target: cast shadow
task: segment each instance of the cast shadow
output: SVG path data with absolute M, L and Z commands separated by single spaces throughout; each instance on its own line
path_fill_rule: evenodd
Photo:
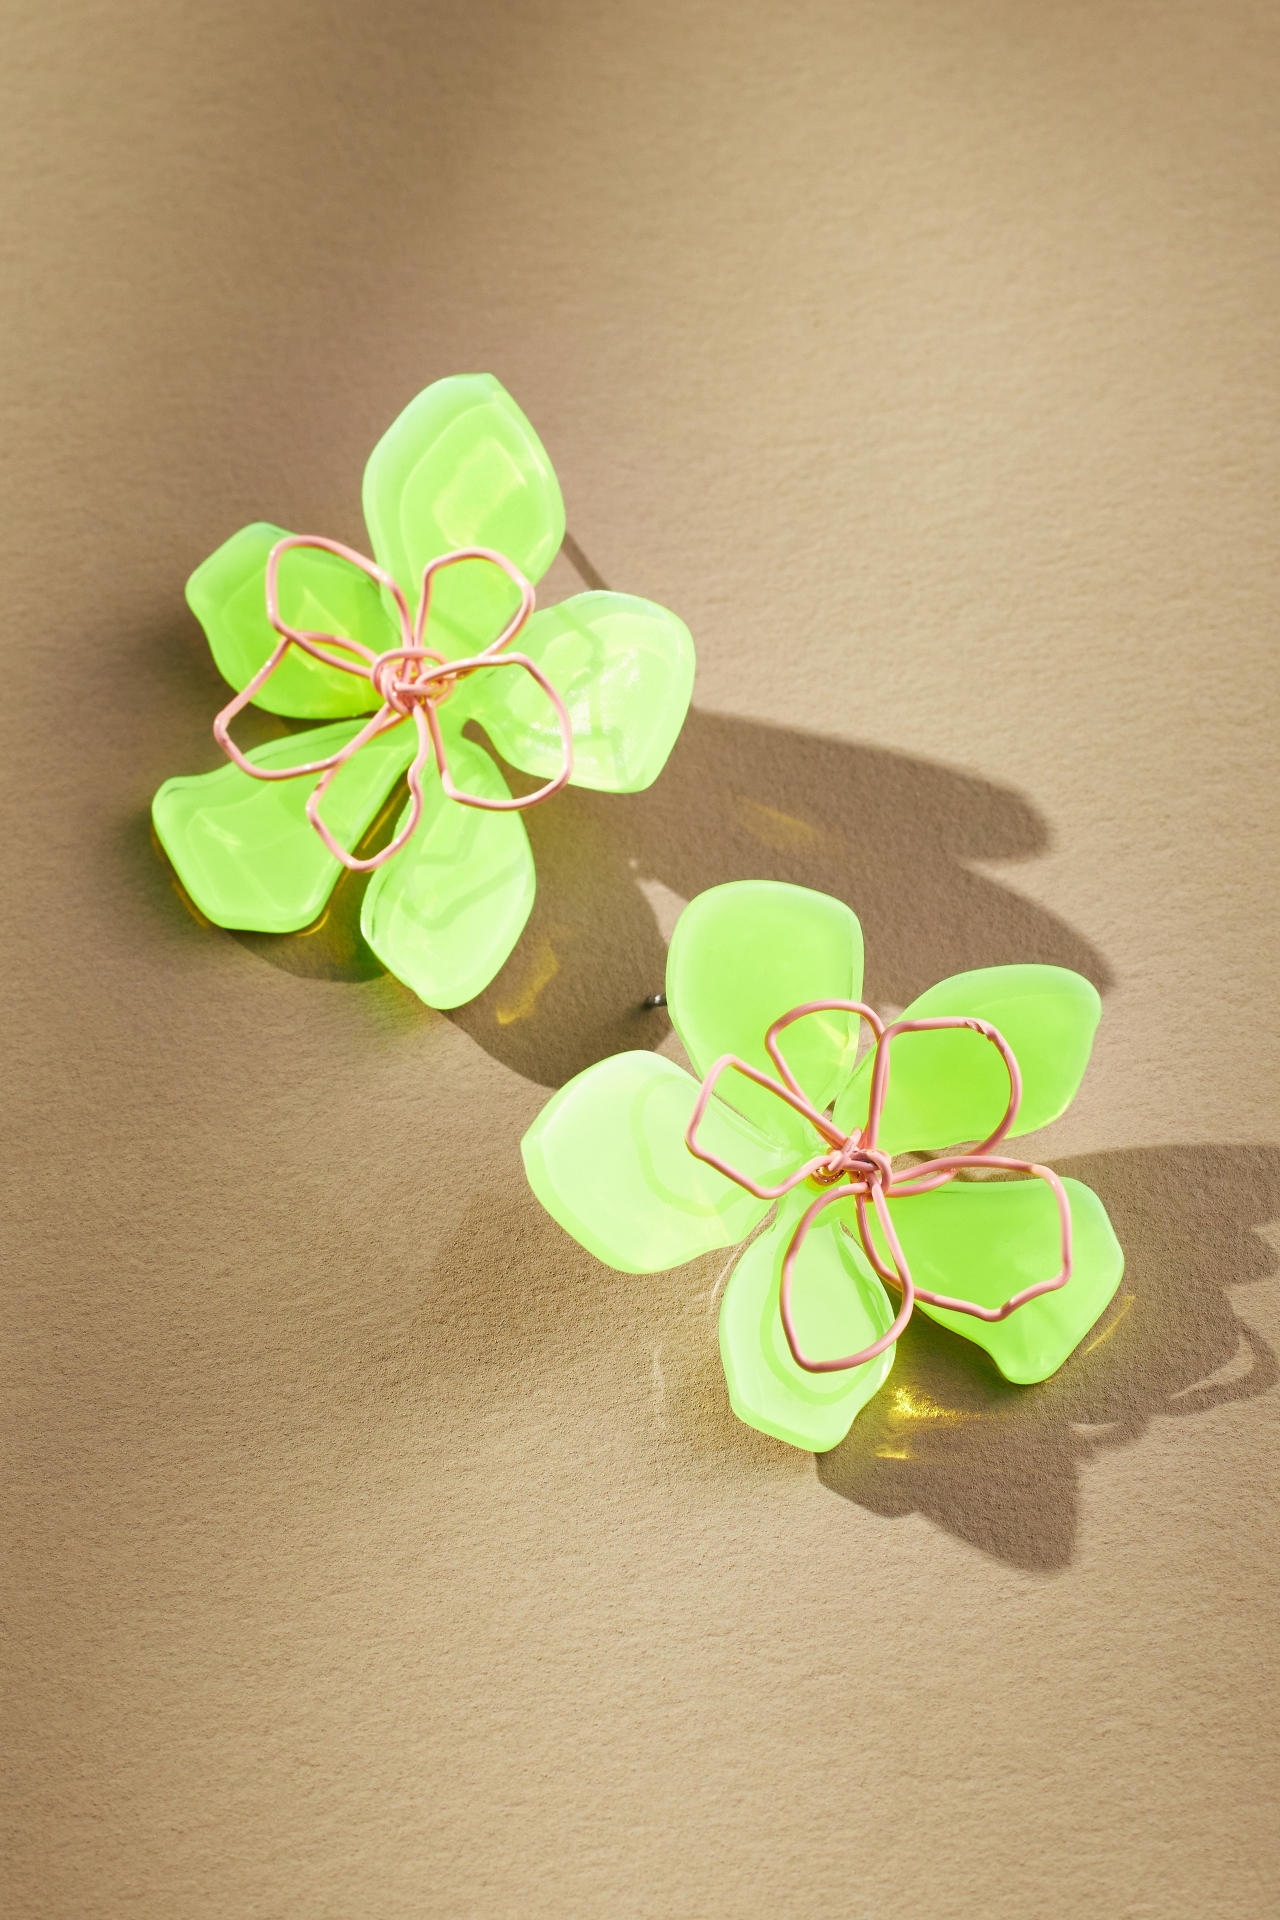
M 387 971 L 364 940 L 360 928 L 361 904 L 370 875 L 343 870 L 320 917 L 300 933 L 278 935 L 215 927 L 192 901 L 158 840 L 149 808 L 128 820 L 129 858 L 145 859 L 152 877 L 157 866 L 168 885 L 152 891 L 153 900 L 171 902 L 175 896 L 188 915 L 212 936 L 232 940 L 277 969 L 305 977 L 357 982 L 383 977 Z M 226 765 L 225 757 L 212 744 L 208 716 L 225 704 L 229 691 L 214 664 L 205 639 L 193 621 L 146 636 L 138 648 L 138 677 L 147 677 L 189 723 L 167 760 L 169 772 L 210 771 Z M 251 704 L 236 718 L 235 739 L 244 750 L 324 724 L 281 717 Z M 364 858 L 390 841 L 407 792 L 403 780 L 394 789 L 354 850 Z
M 982 965 L 1034 960 L 1075 968 L 1104 989 L 1111 979 L 1103 956 L 1054 914 L 971 868 L 970 861 L 1031 859 L 1050 844 L 1045 823 L 1022 795 L 969 775 L 894 752 L 827 739 L 780 726 L 693 710 L 661 777 L 642 794 L 608 795 L 571 789 L 525 816 L 539 873 L 537 901 L 522 941 L 486 993 L 450 1016 L 492 1055 L 532 1082 L 556 1087 L 596 1060 L 621 1050 L 659 1046 L 669 1030 L 666 1013 L 643 1010 L 643 1001 L 663 985 L 667 937 L 680 905 L 709 886 L 749 878 L 785 880 L 839 896 L 856 907 L 867 939 L 866 996 L 874 1004 L 902 1006 L 942 976 Z
M 537 894 L 531 918 L 510 959 L 483 995 L 448 1015 L 494 1058 L 535 1083 L 555 1088 L 593 1062 L 621 1050 L 658 1047 L 670 1030 L 667 1015 L 642 1005 L 664 982 L 667 936 L 682 903 L 720 882 L 754 878 L 786 880 L 839 896 L 856 907 L 867 939 L 865 994 L 873 1004 L 903 1006 L 939 978 L 974 967 L 1031 960 L 1072 967 L 1105 990 L 1111 975 L 1099 951 L 1051 912 L 970 866 L 969 862 L 1031 860 L 1050 845 L 1046 825 L 1024 796 L 976 777 L 884 749 L 857 746 L 770 724 L 692 710 L 664 772 L 649 790 L 613 796 L 571 788 L 524 815 L 537 867 Z M 386 971 L 360 935 L 360 910 L 368 874 L 343 873 L 320 920 L 300 935 L 228 934 L 273 967 L 313 977 L 360 983 Z M 405 797 L 397 788 L 358 849 L 363 858 L 388 840 Z M 264 738 L 290 726 L 267 715 L 256 723 Z M 504 766 L 511 788 L 526 792 L 536 783 Z
M 537 868 L 537 895 L 529 923 L 509 960 L 483 995 L 448 1015 L 495 1058 L 534 1083 L 556 1088 L 591 1063 L 621 1050 L 659 1047 L 671 1029 L 665 1012 L 642 1004 L 663 985 L 667 940 L 681 905 L 722 881 L 757 878 L 791 881 L 849 900 L 862 922 L 868 948 L 864 992 L 872 1003 L 900 1007 L 945 975 L 984 965 L 1034 960 L 1075 968 L 1105 990 L 1111 975 L 1099 952 L 1053 914 L 970 864 L 1034 859 L 1050 846 L 1046 824 L 1025 797 L 1010 788 L 906 755 L 693 709 L 659 780 L 640 794 L 611 795 L 570 788 L 524 816 Z M 228 936 L 269 964 L 298 975 L 360 983 L 386 972 L 359 931 L 367 874 L 343 873 L 319 921 L 297 935 L 232 932 Z M 588 559 L 567 534 L 559 590 L 603 585 Z M 405 796 L 401 785 L 355 851 L 365 858 L 389 839 Z M 241 718 L 244 746 L 300 726 L 250 708 Z M 206 649 L 184 634 L 187 670 L 222 689 Z M 513 792 L 528 792 L 537 782 L 504 765 Z M 406 988 L 406 1007 L 420 1007 Z
M 839 1447 L 817 1458 L 817 1475 L 827 1488 L 885 1518 L 919 1512 L 946 1531 L 1016 1568 L 1052 1573 L 1069 1564 L 1079 1517 L 1079 1466 L 1102 1448 L 1134 1441 L 1155 1416 L 1185 1417 L 1271 1390 L 1280 1376 L 1273 1351 L 1234 1313 L 1228 1290 L 1275 1273 L 1276 1255 L 1255 1230 L 1280 1216 L 1280 1150 L 1268 1146 L 1132 1149 L 1053 1163 L 1100 1193 L 1126 1255 L 1126 1272 L 1112 1306 L 1057 1375 L 1034 1387 L 1011 1386 L 981 1350 L 917 1312 L 899 1343 L 892 1374 Z

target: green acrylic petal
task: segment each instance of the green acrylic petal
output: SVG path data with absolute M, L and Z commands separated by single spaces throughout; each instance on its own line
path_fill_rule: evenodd
M 1023 1099 L 1009 1138 L 1037 1129 L 1062 1114 L 1074 1096 L 1087 1065 L 1102 1006 L 1096 989 L 1079 974 L 1054 966 L 1018 965 L 975 970 L 941 981 L 903 1011 L 904 1020 L 949 1015 L 983 1018 L 997 1027 L 1012 1047 L 1022 1075 Z M 1004 1062 L 992 1044 L 970 1030 L 905 1034 L 891 1042 L 890 1079 L 878 1144 L 890 1154 L 984 1139 L 997 1127 L 1007 1104 L 1009 1081 Z M 848 1132 L 865 1122 L 872 1060 L 867 1056 L 834 1111 L 838 1124 Z
M 884 1382 L 893 1366 L 894 1348 L 845 1373 L 810 1374 L 797 1366 L 787 1345 L 778 1308 L 782 1262 L 802 1205 L 789 1195 L 776 1223 L 747 1249 L 728 1282 L 720 1313 L 720 1349 L 731 1405 L 743 1422 L 790 1444 L 814 1452 L 825 1452 L 843 1440 L 858 1412 Z M 796 1264 L 792 1295 L 797 1331 L 803 1349 L 813 1358 L 839 1357 L 870 1345 L 887 1331 L 895 1315 L 887 1293 L 847 1234 L 821 1219 L 807 1237 Z M 800 1189 L 806 1205 L 814 1196 L 806 1189 Z
M 363 936 L 387 968 L 434 1008 L 452 1008 L 477 996 L 499 971 L 523 930 L 535 897 L 535 870 L 526 832 L 518 812 L 489 812 L 448 800 L 434 775 L 424 787 L 424 810 L 419 826 L 405 848 L 375 873 L 365 893 L 361 917 Z M 486 751 L 458 736 L 445 735 L 450 771 L 459 789 L 494 799 L 511 797 L 501 775 Z
M 423 390 L 405 409 L 374 448 L 364 474 L 363 503 L 375 556 L 400 584 L 412 608 L 417 605 L 425 563 L 450 550 L 477 545 L 498 549 L 536 583 L 550 564 L 563 540 L 565 521 L 559 485 L 547 455 L 528 420 L 493 375 L 448 377 Z M 472 561 L 448 568 L 434 583 L 427 644 L 451 658 L 472 653 L 494 640 L 519 603 L 513 584 L 491 563 Z
M 305 816 L 304 807 L 317 782 L 315 775 L 264 783 L 229 764 L 207 774 L 170 779 L 156 792 L 152 811 L 157 834 L 193 902 L 211 922 L 231 928 L 287 934 L 312 924 L 322 910 L 342 869 Z M 365 745 L 338 773 L 321 806 L 326 823 L 342 846 L 354 847 L 372 823 L 391 788 L 411 761 L 416 743 L 413 726 L 398 726 Z M 246 757 L 259 766 L 278 768 L 329 756 L 360 730 L 361 722 L 352 721 L 287 736 L 252 750 Z
M 567 705 L 574 735 L 573 785 L 607 791 L 632 792 L 649 786 L 662 769 L 683 724 L 693 689 L 695 654 L 690 632 L 675 615 L 649 601 L 622 594 L 590 591 L 534 614 L 513 645 L 536 661 Z M 529 674 L 511 668 L 474 677 L 480 704 L 475 710 L 505 760 L 545 779 L 558 772 L 562 762 L 561 738 L 553 707 Z
M 1026 1286 L 1053 1276 L 1060 1263 L 1059 1218 L 1056 1200 L 1045 1180 L 956 1181 L 923 1195 L 890 1202 L 894 1224 L 915 1285 L 995 1308 Z M 917 1309 L 986 1350 L 1008 1380 L 1022 1385 L 1045 1379 L 1060 1367 L 1110 1303 L 1123 1274 L 1124 1257 L 1101 1200 L 1089 1187 L 1064 1178 L 1073 1224 L 1073 1274 L 1065 1286 L 1026 1303 L 1001 1322 L 987 1323 L 965 1314 L 922 1304 Z M 877 1223 L 873 1233 L 882 1259 L 887 1251 Z
M 265 571 L 269 551 L 287 533 L 266 522 L 244 527 L 197 568 L 186 584 L 186 598 L 206 633 L 218 669 L 237 691 L 242 690 L 271 654 L 280 638 L 266 618 Z M 291 549 L 281 560 L 278 579 L 281 617 L 289 626 L 351 638 L 379 653 L 396 644 L 396 634 L 383 608 L 379 590 L 360 569 L 340 557 L 321 550 Z M 266 710 L 291 717 L 329 719 L 374 711 L 378 703 L 368 681 L 325 666 L 293 646 L 251 703 Z
M 698 895 L 679 918 L 671 943 L 665 979 L 670 1015 L 696 1071 L 703 1075 L 720 1055 L 731 1052 L 773 1075 L 775 1071 L 764 1049 L 764 1033 L 775 1018 L 806 1001 L 824 999 L 858 1000 L 862 989 L 863 943 L 858 919 L 844 903 L 822 893 L 784 883 L 751 881 L 724 884 Z M 797 1023 L 783 1037 L 782 1050 L 800 1085 L 820 1110 L 834 1097 L 851 1068 L 857 1041 L 857 1017 L 819 1014 Z M 808 1153 L 816 1136 L 789 1106 L 732 1071 L 720 1082 L 720 1094 L 772 1136 Z
M 563 1087 L 540 1113 L 521 1143 L 529 1183 L 545 1208 L 577 1240 L 604 1263 L 625 1272 L 656 1272 L 739 1242 L 761 1221 L 769 1207 L 689 1153 L 683 1138 L 697 1094 L 697 1085 L 683 1070 L 660 1055 L 641 1051 L 618 1054 L 587 1069 Z M 777 1150 L 737 1116 L 713 1101 L 706 1114 L 698 1137 L 722 1158 L 766 1184 L 775 1183 L 785 1170 Z

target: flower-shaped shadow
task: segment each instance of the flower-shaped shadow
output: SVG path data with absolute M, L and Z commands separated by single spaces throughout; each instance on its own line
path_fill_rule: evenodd
M 218 717 L 214 733 L 234 764 L 164 783 L 152 804 L 156 834 L 196 907 L 216 925 L 253 932 L 296 933 L 318 920 L 343 869 L 378 869 L 364 896 L 360 930 L 380 960 L 431 1005 L 453 1008 L 483 991 L 521 934 L 535 898 L 534 866 L 520 811 L 565 784 L 634 793 L 657 778 L 682 725 L 692 690 L 695 653 L 686 627 L 663 607 L 625 594 L 589 591 L 535 614 L 532 589 L 561 547 L 565 518 L 557 478 L 532 427 L 492 375 L 446 378 L 418 394 L 379 442 L 365 468 L 363 501 L 377 564 L 338 544 L 259 523 L 240 530 L 194 573 L 186 590 L 220 670 L 238 693 Z M 322 725 L 240 752 L 227 726 L 247 703 Z M 407 773 L 410 795 L 389 847 L 364 860 L 354 850 Z M 538 792 L 514 798 L 493 758 L 462 730 L 475 720 L 509 764 L 545 782 Z
M 1101 1007 L 1091 984 L 1061 967 L 994 967 L 952 977 L 929 990 L 857 1061 L 858 1022 L 876 1017 L 859 1006 L 863 944 L 856 916 L 831 897 L 781 883 L 744 881 L 704 892 L 682 914 L 671 943 L 666 988 L 673 1023 L 704 1085 L 661 1056 L 627 1052 L 589 1068 L 553 1097 L 522 1143 L 530 1183 L 547 1210 L 596 1256 L 622 1271 L 659 1271 L 749 1238 L 778 1200 L 778 1215 L 739 1260 L 722 1299 L 719 1342 L 733 1408 L 747 1424 L 814 1452 L 834 1447 L 887 1376 L 912 1305 L 983 1347 L 1011 1382 L 1041 1381 L 1060 1366 L 1114 1296 L 1124 1261 L 1102 1204 L 1088 1187 L 990 1151 L 1006 1137 L 1038 1129 L 1066 1109 L 1086 1066 Z M 981 1148 L 895 1171 L 891 1157 L 971 1138 Z M 1035 1174 L 1023 1180 L 954 1178 L 972 1169 Z M 882 1281 L 900 1288 L 903 1306 L 895 1315 Z
M 977 1351 L 920 1315 L 899 1342 L 891 1384 L 867 1408 L 846 1443 L 821 1457 L 817 1471 L 824 1486 L 870 1511 L 893 1519 L 916 1513 L 1010 1565 L 1038 1571 L 1058 1571 L 1072 1560 L 1081 1505 L 1081 1470 L 1102 1452 L 1134 1442 L 1159 1420 L 1186 1419 L 1273 1392 L 1278 1378 L 1275 1354 L 1237 1307 L 1233 1290 L 1274 1278 L 1278 1260 L 1265 1228 L 1280 1215 L 1280 1154 L 1271 1146 L 1202 1145 L 1128 1149 L 1073 1159 L 1060 1167 L 1099 1192 L 1125 1246 L 1126 1274 L 1109 1310 L 1059 1372 L 1039 1386 L 1016 1389 Z M 1215 1447 L 1248 1449 L 1247 1426 L 1224 1426 Z
M 784 881 L 855 901 L 867 943 L 864 999 L 901 1008 L 942 977 L 1004 962 L 1041 960 L 1080 972 L 1104 993 L 1111 975 L 1105 957 L 1074 929 L 1022 892 L 1009 863 L 1031 861 L 1050 843 L 1046 824 L 1022 794 L 927 761 L 778 726 L 700 711 L 694 703 L 662 775 L 645 793 L 627 798 L 570 790 L 527 817 L 539 875 L 538 896 L 524 939 L 487 992 L 453 1016 L 483 1048 L 524 1077 L 553 1090 L 594 1062 L 621 1051 L 659 1046 L 670 1030 L 665 1011 L 643 1011 L 642 1004 L 662 983 L 670 930 L 682 905 L 712 886 L 751 878 Z M 352 909 L 340 921 L 335 908 L 313 964 L 335 978 L 357 978 L 351 955 Z M 281 966 L 293 964 L 297 942 L 263 956 Z

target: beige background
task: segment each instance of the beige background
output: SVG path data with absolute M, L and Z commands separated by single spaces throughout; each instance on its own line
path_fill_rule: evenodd
M 745 4 L 46 4 L 5 10 L 4 665 L 8 850 L 7 1652 L 7 1914 L 123 1916 L 1237 1916 L 1273 1913 L 1277 1246 L 1276 543 L 1280 19 L 1249 0 L 745 0 Z M 552 1084 L 616 1046 L 663 1042 L 665 1017 L 639 1015 L 679 902 L 713 881 L 759 872 L 839 891 L 864 917 L 871 998 L 892 1006 L 958 966 L 1031 957 L 1077 965 L 1105 988 L 1105 1016 L 1084 1090 L 1041 1148 L 1105 1195 L 1130 1263 L 1101 1341 L 1040 1390 L 1002 1389 L 975 1351 L 922 1324 L 849 1442 L 816 1465 L 731 1418 L 714 1347 L 718 1262 L 637 1282 L 602 1270 L 544 1217 L 522 1183 L 517 1140 Z M 147 803 L 162 777 L 214 765 L 219 680 L 181 594 L 186 573 L 243 521 L 261 517 L 358 541 L 362 460 L 399 408 L 430 379 L 472 368 L 497 372 L 544 435 L 590 568 L 683 614 L 700 647 L 695 713 L 665 776 L 642 798 L 565 797 L 531 817 L 541 885 L 535 922 L 493 990 L 454 1018 L 426 1011 L 358 949 L 353 890 L 310 944 L 216 933 L 189 916 L 149 841 Z

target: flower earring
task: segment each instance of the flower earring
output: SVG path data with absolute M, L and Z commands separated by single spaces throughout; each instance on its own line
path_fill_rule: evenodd
M 664 1056 L 635 1051 L 600 1062 L 563 1087 L 537 1118 L 522 1142 L 528 1179 L 545 1208 L 590 1251 L 621 1271 L 656 1271 L 749 1238 L 777 1202 L 776 1220 L 747 1247 L 728 1281 L 720 1312 L 720 1347 L 732 1407 L 746 1423 L 797 1446 L 823 1452 L 843 1439 L 859 1410 L 884 1382 L 914 1306 L 985 1348 L 1008 1379 L 1029 1384 L 1056 1371 L 1112 1299 L 1124 1259 L 1100 1199 L 1083 1184 L 993 1150 L 1010 1137 L 1036 1129 L 1065 1111 L 1083 1075 L 1101 1010 L 1096 990 L 1079 975 L 1054 966 L 999 966 L 944 979 L 888 1024 L 861 1001 L 862 939 L 856 916 L 837 899 L 782 883 L 740 882 L 698 895 L 676 925 L 667 966 L 667 1004 L 701 1085 Z M 869 1027 L 873 1045 L 858 1061 L 858 1029 Z M 894 1156 L 925 1151 L 925 1161 L 895 1168 Z M 966 1139 L 978 1147 L 936 1153 Z
M 375 561 L 327 538 L 292 535 L 263 522 L 242 529 L 195 571 L 186 590 L 222 673 L 238 691 L 213 726 L 231 766 L 165 782 L 152 803 L 157 835 L 194 904 L 216 925 L 284 934 L 308 927 L 322 913 L 342 868 L 375 872 L 362 904 L 361 932 L 383 963 L 432 1006 L 450 1008 L 478 995 L 504 964 L 526 922 L 536 893 L 532 856 L 519 814 L 570 784 L 611 792 L 640 791 L 658 776 L 681 728 L 693 689 L 694 647 L 684 623 L 659 605 L 627 595 L 593 590 L 536 613 L 534 588 L 564 539 L 564 509 L 554 471 L 530 424 L 492 375 L 443 379 L 417 396 L 378 443 L 365 470 L 363 496 Z M 248 703 L 294 719 L 327 722 L 242 753 L 230 736 L 230 723 Z M 355 849 L 404 775 L 410 795 L 389 846 L 362 859 Z M 544 782 L 534 793 L 513 797 L 493 759 L 463 728 L 474 721 L 507 761 Z

